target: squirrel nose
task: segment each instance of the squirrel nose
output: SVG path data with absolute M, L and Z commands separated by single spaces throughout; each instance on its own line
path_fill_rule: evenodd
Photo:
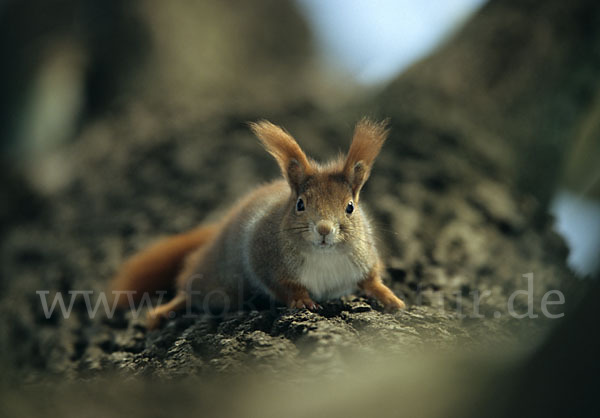
M 316 227 L 318 233 L 324 237 L 330 234 L 333 230 L 333 223 L 330 221 L 325 221 L 321 220 L 323 221 L 319 221 Z

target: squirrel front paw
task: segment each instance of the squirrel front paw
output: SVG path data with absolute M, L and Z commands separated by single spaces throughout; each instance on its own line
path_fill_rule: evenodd
M 312 299 L 308 298 L 302 298 L 300 299 L 295 299 L 289 302 L 288 306 L 291 308 L 302 309 L 306 308 L 312 311 L 314 311 L 322 309 L 322 308 L 319 304 L 315 303 Z
M 359 285 L 365 292 L 367 296 L 376 298 L 384 307 L 385 311 L 389 312 L 406 309 L 405 303 L 394 294 L 388 287 L 383 284 L 378 276 L 372 276 L 364 282 L 359 284 Z

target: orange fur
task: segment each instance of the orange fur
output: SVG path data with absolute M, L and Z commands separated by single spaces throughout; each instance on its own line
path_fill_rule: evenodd
M 216 225 L 208 225 L 158 241 L 147 249 L 135 255 L 126 262 L 111 282 L 110 291 L 134 291 L 138 292 L 133 296 L 133 301 L 140 301 L 144 292 L 153 293 L 159 291 L 173 289 L 174 281 L 186 255 L 195 249 L 201 246 L 213 238 L 219 229 Z M 129 299 L 122 294 L 117 302 L 118 306 L 126 306 Z
M 405 309 L 405 305 L 403 301 L 398 298 L 388 287 L 384 285 L 381 279 L 380 272 L 384 267 L 380 261 L 373 269 L 365 280 L 359 283 L 359 287 L 365 292 L 368 297 L 373 297 L 381 302 L 387 310 Z
M 306 178 L 314 173 L 314 168 L 309 162 L 306 156 L 292 136 L 280 127 L 264 120 L 256 123 L 250 123 L 250 127 L 253 132 L 259 139 L 265 148 L 275 159 L 279 165 L 283 174 L 292 186 L 299 186 Z
M 377 123 L 364 117 L 355 127 L 353 138 L 343 169 L 344 173 L 352 185 L 354 193 L 357 195 L 359 190 L 369 177 L 371 169 L 375 159 L 379 153 L 388 135 L 387 120 Z

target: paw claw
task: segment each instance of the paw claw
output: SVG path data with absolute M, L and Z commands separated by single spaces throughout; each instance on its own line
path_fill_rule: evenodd
M 321 309 L 320 305 L 316 304 L 315 302 L 310 299 L 305 299 L 303 300 L 296 300 L 291 302 L 289 306 L 291 307 L 289 308 L 304 309 L 308 309 L 312 311 L 316 310 Z
M 318 311 L 322 310 L 322 306 L 317 303 L 313 303 L 313 304 L 310 309 L 312 310 L 310 311 Z

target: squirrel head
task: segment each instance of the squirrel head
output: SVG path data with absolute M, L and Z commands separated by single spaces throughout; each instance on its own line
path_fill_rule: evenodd
M 276 160 L 292 191 L 287 210 L 283 220 L 282 230 L 288 230 L 292 236 L 302 237 L 305 242 L 319 248 L 332 248 L 341 243 L 353 243 L 357 245 L 364 245 L 367 231 L 364 216 L 358 205 L 360 192 L 370 174 L 372 166 L 388 134 L 387 121 L 377 123 L 365 118 L 357 123 L 348 153 L 326 164 L 320 164 L 307 157 L 293 137 L 283 129 L 267 121 L 250 124 L 252 130 L 266 149 Z

